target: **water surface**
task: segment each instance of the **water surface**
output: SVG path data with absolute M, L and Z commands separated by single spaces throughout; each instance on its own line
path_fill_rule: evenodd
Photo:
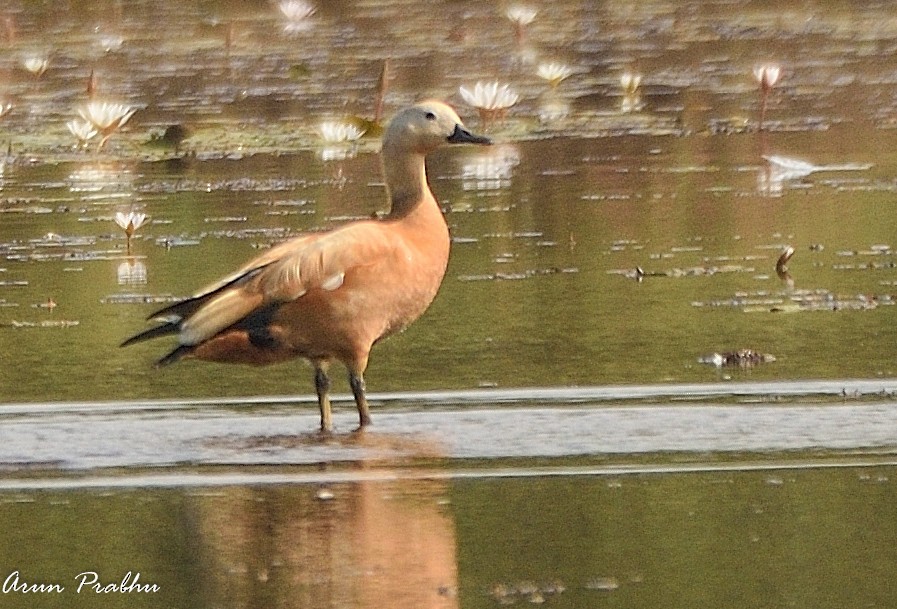
M 66 593 L 24 597 L 0 593 L 2 607 L 305 607 L 673 606 L 788 607 L 894 606 L 894 507 L 895 243 L 897 30 L 889 3 L 782 6 L 761 2 L 533 3 L 538 16 L 519 36 L 499 6 L 477 2 L 326 2 L 304 23 L 290 25 L 268 1 L 110 2 L 10 3 L 0 9 L 0 100 L 15 104 L 0 126 L 0 354 L 0 577 L 18 570 L 24 582 L 64 582 Z M 375 406 L 372 432 L 355 435 L 352 408 L 341 395 L 332 438 L 317 435 L 310 369 L 298 362 L 260 370 L 186 362 L 159 372 L 151 363 L 172 346 L 163 341 L 118 349 L 151 312 L 198 289 L 282 239 L 386 210 L 377 139 L 329 148 L 317 134 L 320 121 L 374 116 L 377 81 L 387 59 L 391 70 L 384 117 L 422 97 L 442 97 L 497 142 L 491 149 L 455 148 L 431 155 L 428 173 L 455 240 L 444 287 L 428 313 L 408 331 L 376 347 L 366 376 Z M 140 109 L 102 151 L 78 149 L 65 124 L 85 101 L 92 70 L 102 96 Z M 522 97 L 502 122 L 483 126 L 457 92 L 479 80 L 508 82 Z M 130 571 L 161 590 L 151 595 L 78 595 L 73 577 L 86 570 L 114 583 Z M 715 367 L 700 360 L 745 349 L 775 357 L 755 366 Z M 752 70 L 767 61 L 782 65 L 782 77 L 763 104 Z M 535 74 L 546 60 L 567 63 L 575 73 L 553 90 Z M 111 218 L 130 210 L 151 218 L 129 244 Z M 192 129 L 179 153 L 157 140 L 173 123 Z M 49 55 L 49 68 L 38 78 L 21 67 L 27 55 Z M 627 71 L 643 76 L 638 96 L 624 96 L 619 79 Z M 787 245 L 796 251 L 784 270 L 775 263 Z
M 639 607 L 721 604 L 736 607 L 892 605 L 896 597 L 890 576 L 896 538 L 891 520 L 881 518 L 894 504 L 893 466 L 849 467 L 834 469 L 725 470 L 683 473 L 612 473 L 550 477 L 333 481 L 302 485 L 228 486 L 213 488 L 5 492 L 0 507 L 4 527 L 0 555 L 26 578 L 64 583 L 64 593 L 27 598 L 41 607 L 256 607 L 383 607 L 492 607 L 545 602 L 548 606 L 571 607 L 622 603 Z M 112 583 L 129 571 L 140 572 L 140 581 L 160 586 L 158 594 L 103 595 L 76 593 L 75 575 L 91 569 Z M 3 606 L 20 606 L 21 599 L 3 595 Z
M 390 57 L 392 78 L 385 99 L 386 114 L 426 94 L 452 101 L 475 129 L 479 120 L 457 95 L 458 86 L 492 78 L 511 84 L 522 97 L 503 122 L 488 127 L 496 147 L 443 150 L 431 158 L 430 177 L 456 241 L 444 288 L 424 320 L 375 350 L 367 376 L 371 388 L 384 391 L 644 383 L 894 377 L 894 191 L 893 42 L 885 8 L 834 4 L 823 11 L 781 10 L 750 2 L 739 5 L 734 22 L 730 3 L 648 4 L 636 9 L 562 2 L 543 7 L 520 43 L 506 17 L 494 7 L 465 3 L 442 6 L 447 25 L 414 28 L 432 17 L 414 3 L 369 4 L 333 3 L 320 7 L 302 30 L 288 30 L 274 5 L 147 2 L 100 11 L 78 5 L 63 14 L 27 3 L 9 9 L 17 28 L 4 64 L 15 109 L 2 120 L 12 154 L 3 165 L 0 235 L 0 348 L 16 362 L 0 369 L 0 399 L 7 401 L 213 397 L 305 393 L 312 389 L 308 370 L 295 362 L 261 371 L 188 363 L 157 373 L 149 364 L 171 346 L 160 342 L 119 351 L 118 342 L 141 329 L 147 314 L 228 272 L 261 249 L 302 231 L 322 229 L 385 209 L 376 141 L 327 156 L 316 130 L 320 121 L 349 115 L 372 116 L 381 62 Z M 123 132 L 112 137 L 103 152 L 76 151 L 64 123 L 86 99 L 85 81 L 93 68 L 104 95 L 142 108 Z M 701 356 L 746 348 L 776 356 L 774 364 L 721 372 L 697 362 Z M 782 64 L 782 80 L 770 93 L 762 132 L 753 67 L 764 60 Z M 186 158 L 145 143 L 172 123 L 190 124 Z M 132 209 L 151 217 L 129 248 L 111 216 Z M 534 73 L 539 62 L 564 61 L 576 71 L 553 92 Z M 53 33 L 51 66 L 40 79 L 24 72 L 18 61 L 48 46 L 47 23 Z M 622 106 L 619 76 L 628 69 L 644 76 L 636 110 Z M 818 171 L 796 175 L 764 160 L 771 155 L 803 162 Z M 776 276 L 775 261 L 786 244 L 796 248 L 785 278 Z M 561 101 L 566 111 L 547 119 L 540 106 Z

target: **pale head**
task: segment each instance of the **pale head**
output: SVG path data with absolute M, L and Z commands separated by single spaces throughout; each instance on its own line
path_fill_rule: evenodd
M 443 102 L 428 100 L 400 111 L 390 122 L 384 135 L 384 148 L 426 154 L 446 143 L 465 143 L 488 144 L 492 142 L 487 138 L 472 134 L 465 126 L 455 111 Z

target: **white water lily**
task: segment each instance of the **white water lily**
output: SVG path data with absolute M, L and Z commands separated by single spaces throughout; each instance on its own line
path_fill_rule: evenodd
M 628 71 L 624 71 L 620 77 L 620 82 L 623 93 L 623 97 L 621 101 L 621 113 L 630 113 L 639 110 L 643 107 L 640 96 L 639 89 L 642 79 L 641 75 Z
M 532 22 L 538 14 L 537 10 L 524 5 L 511 5 L 506 11 L 506 15 L 511 21 L 520 26 L 525 26 Z
M 330 121 L 319 124 L 319 132 L 324 142 L 329 144 L 353 142 L 359 139 L 364 135 L 364 131 L 354 125 L 347 123 Z
M 306 19 L 315 13 L 316 7 L 310 3 L 303 0 L 281 0 L 277 6 L 288 22 L 284 29 L 288 32 L 296 32 L 304 29 L 308 26 Z
M 133 115 L 137 109 L 121 104 L 102 101 L 91 101 L 78 110 L 79 115 L 94 126 L 102 133 L 111 132 L 123 126 Z
M 123 104 L 100 101 L 91 101 L 77 110 L 79 115 L 93 126 L 103 136 L 97 148 L 102 147 L 110 136 L 130 119 L 137 110 Z
M 114 217 L 115 223 L 124 230 L 128 240 L 145 222 L 147 217 L 145 213 L 130 211 L 127 213 L 121 212 L 117 212 Z
M 364 135 L 364 131 L 353 124 L 333 121 L 328 121 L 320 124 L 318 128 L 319 133 L 325 144 L 324 148 L 320 151 L 321 158 L 325 161 L 343 160 L 354 157 L 357 148 L 353 144 Z
M 22 66 L 31 73 L 37 76 L 41 76 L 47 69 L 49 65 L 49 57 L 41 55 L 30 55 L 22 58 Z
M 640 85 L 642 79 L 641 75 L 626 71 L 621 74 L 620 83 L 625 95 L 630 96 L 635 95 Z
M 512 5 L 506 11 L 506 15 L 514 25 L 515 29 L 517 43 L 522 47 L 526 37 L 526 26 L 534 20 L 538 11 L 530 7 L 522 5 Z
M 65 124 L 69 130 L 78 140 L 81 145 L 86 144 L 87 142 L 98 134 L 98 130 L 88 121 L 76 119 L 75 118 Z
M 473 107 L 479 109 L 490 110 L 504 110 L 516 104 L 520 97 L 512 90 L 508 84 L 503 84 L 496 81 L 489 83 L 477 82 L 472 91 L 463 86 L 459 87 L 459 91 L 464 101 Z
M 540 64 L 537 71 L 537 75 L 541 78 L 549 82 L 552 87 L 556 87 L 565 79 L 572 75 L 573 70 L 566 65 L 552 62 Z
M 299 21 L 312 15 L 317 10 L 313 5 L 303 0 L 282 0 L 278 6 L 283 15 L 290 21 Z
M 768 96 L 774 86 L 778 81 L 781 75 L 781 69 L 779 65 L 772 63 L 766 63 L 754 67 L 753 72 L 755 78 L 760 86 L 761 96 L 761 104 L 758 128 L 761 132 L 764 128 L 764 122 L 766 113 Z
M 768 92 L 778 81 L 781 75 L 781 67 L 776 64 L 769 63 L 760 65 L 754 67 L 753 72 L 755 78 L 765 92 Z
M 472 91 L 463 86 L 459 87 L 459 92 L 466 103 L 478 110 L 481 121 L 485 127 L 490 121 L 503 117 L 508 109 L 518 102 L 520 96 L 512 90 L 508 84 L 501 84 L 496 81 L 489 83 L 477 82 Z

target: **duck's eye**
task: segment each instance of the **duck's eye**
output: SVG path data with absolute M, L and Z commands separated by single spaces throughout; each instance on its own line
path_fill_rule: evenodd
M 436 120 L 436 116 L 435 113 L 431 112 L 427 111 L 429 112 L 426 112 L 425 117 L 427 120 L 433 121 L 431 120 Z

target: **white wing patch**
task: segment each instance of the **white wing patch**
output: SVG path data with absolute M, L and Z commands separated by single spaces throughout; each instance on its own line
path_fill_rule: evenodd
M 337 289 L 343 285 L 345 274 L 343 271 L 338 274 L 328 278 L 321 283 L 321 289 L 328 291 L 333 291 Z

